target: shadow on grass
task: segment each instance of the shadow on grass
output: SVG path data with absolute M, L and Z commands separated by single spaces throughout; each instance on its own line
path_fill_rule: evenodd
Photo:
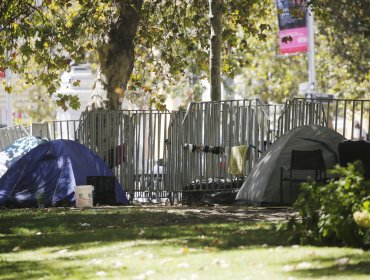
M 97 277 L 93 270 L 86 269 L 86 265 L 82 263 L 77 265 L 73 263 L 73 267 L 69 267 L 61 266 L 56 262 L 50 262 L 45 260 L 43 261 L 20 261 L 4 262 L 0 262 L 0 267 L 1 271 L 0 275 L 0 279 L 12 280 L 25 279 L 70 279 L 68 278 L 77 279 L 93 279 Z
M 370 275 L 370 262 L 368 254 L 347 254 L 341 257 L 344 259 L 348 259 L 348 263 L 342 264 L 337 263 L 337 258 L 320 257 L 312 258 L 305 261 L 324 263 L 330 263 L 331 265 L 326 266 L 322 266 L 315 268 L 301 269 L 297 269 L 290 272 L 289 275 L 294 277 L 301 278 L 305 278 L 309 277 L 315 279 L 317 278 L 328 277 L 334 278 L 338 276 L 343 277 L 342 278 L 359 276 L 364 275 Z
M 129 209 L 98 211 L 89 210 L 85 211 L 54 210 L 48 212 L 37 210 L 27 212 L 23 210 L 13 212 L 9 211 L 0 212 L 1 227 L 0 232 L 0 252 L 10 252 L 18 247 L 23 250 L 29 250 L 43 247 L 60 246 L 78 249 L 94 246 L 94 243 L 107 243 L 137 240 L 156 240 L 167 243 L 176 244 L 181 244 L 185 242 L 192 247 L 214 247 L 221 250 L 226 250 L 236 248 L 240 246 L 258 246 L 264 244 L 271 246 L 282 245 L 287 245 L 287 233 L 275 232 L 275 227 L 273 223 L 260 222 L 230 221 L 216 216 L 208 217 L 194 214 L 188 215 L 162 212 L 152 213 L 148 211 L 140 211 Z
M 38 261 L 17 261 L 15 262 L 0 262 L 1 272 L 0 279 L 14 280 L 17 279 L 41 279 L 42 277 L 56 275 L 62 275 L 65 273 L 60 269 L 54 269 L 50 270 L 50 266 L 49 266 Z M 3 276 L 7 278 L 3 278 Z M 47 271 L 47 273 L 44 272 Z M 64 275 L 67 276 L 67 274 Z
M 153 242 L 152 246 L 174 246 L 183 247 L 185 243 L 190 248 L 212 247 L 216 250 L 230 250 L 243 246 L 247 248 L 261 247 L 261 245 L 274 246 L 281 246 L 288 245 L 289 232 L 276 231 L 274 223 L 269 222 L 232 219 L 228 216 L 206 215 L 202 212 L 196 213 L 172 213 L 139 209 L 121 208 L 123 209 L 101 210 L 97 209 L 80 211 L 67 209 L 37 210 L 22 210 L 0 211 L 0 253 L 8 253 L 13 251 L 36 250 L 45 247 L 56 247 L 49 253 L 53 254 L 63 248 L 73 251 L 92 249 L 118 242 L 141 240 L 131 246 L 145 246 L 146 241 Z M 317 278 L 329 276 L 356 277 L 370 274 L 370 263 L 368 254 L 344 254 L 340 257 L 350 259 L 345 265 L 336 265 L 337 257 L 303 256 L 290 263 L 296 269 L 287 272 L 287 276 L 292 276 L 296 278 Z M 0 254 L 0 279 L 36 279 L 56 275 L 73 278 L 74 275 L 69 275 L 65 268 L 55 265 L 52 260 L 36 261 L 14 261 L 2 259 Z M 79 258 L 83 263 L 76 261 L 69 270 L 75 273 L 86 274 L 86 259 L 90 256 L 82 254 Z M 321 263 L 316 269 L 314 266 L 303 269 L 298 266 L 300 262 Z M 89 271 L 90 275 L 85 275 L 85 279 L 91 279 L 95 277 L 94 271 Z

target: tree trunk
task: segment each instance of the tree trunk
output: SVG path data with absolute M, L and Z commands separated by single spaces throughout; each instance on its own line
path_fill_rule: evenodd
M 101 81 L 104 87 L 107 92 L 108 106 L 109 109 L 120 109 L 123 100 L 124 94 L 134 66 L 135 57 L 134 56 L 134 46 L 133 42 L 138 28 L 143 0 L 122 0 L 119 2 L 120 8 L 120 14 L 118 20 L 112 24 L 111 28 L 108 34 L 108 38 L 107 43 L 103 44 L 99 49 L 99 54 L 101 77 Z
M 221 101 L 221 58 L 222 36 L 222 6 L 221 4 L 222 0 L 209 0 L 210 22 L 211 30 L 210 45 L 210 73 L 211 95 L 211 101 Z

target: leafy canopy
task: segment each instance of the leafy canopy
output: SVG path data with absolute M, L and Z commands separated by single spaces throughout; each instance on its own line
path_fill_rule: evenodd
M 85 60 L 87 54 L 96 55 L 98 63 L 100 58 L 94 51 L 105 40 L 108 33 L 118 23 L 120 10 L 127 4 L 134 3 L 130 0 L 96 0 L 92 1 L 76 0 L 12 0 L 2 2 L 0 9 L 1 20 L 0 25 L 0 68 L 10 68 L 12 72 L 24 75 L 26 83 L 33 83 L 36 79 L 41 81 L 47 88 L 49 94 L 53 94 L 59 86 L 59 79 L 60 71 L 68 68 L 72 60 L 78 62 Z M 206 74 L 208 67 L 208 59 L 209 53 L 208 42 L 210 34 L 208 19 L 208 0 L 198 0 L 177 1 L 169 0 L 161 1 L 155 0 L 146 0 L 143 4 L 140 14 L 140 24 L 135 41 L 136 60 L 135 71 L 132 76 L 130 90 L 152 93 L 152 89 L 143 83 L 150 77 L 149 73 L 164 80 L 170 80 L 185 74 L 190 65 L 196 65 L 197 71 Z M 266 15 L 263 1 L 247 0 L 237 1 L 225 0 L 223 7 L 224 18 L 223 47 L 224 56 L 230 55 L 236 48 L 241 50 L 247 46 L 247 42 L 236 35 L 241 32 L 257 35 L 262 39 L 266 37 L 263 33 L 267 26 L 258 24 L 250 15 L 256 13 L 262 16 Z M 243 59 L 241 55 L 234 63 L 230 65 L 226 59 L 223 68 L 225 74 L 233 74 L 238 63 L 242 63 Z M 59 102 L 61 106 L 71 105 L 75 103 L 72 97 L 64 97 L 60 95 Z M 30 60 L 37 62 L 38 68 L 30 67 Z M 6 88 L 9 93 L 12 88 Z

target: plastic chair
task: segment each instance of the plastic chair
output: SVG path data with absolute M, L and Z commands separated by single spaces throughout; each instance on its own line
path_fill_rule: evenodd
M 358 160 L 362 162 L 365 171 L 364 178 L 368 181 L 370 178 L 370 142 L 363 140 L 354 141 L 350 140 L 345 140 L 338 144 L 339 160 L 341 166 L 347 166 L 348 163 Z
M 326 178 L 326 169 L 325 162 L 323 157 L 322 150 L 318 149 L 317 150 L 305 151 L 296 150 L 292 150 L 291 156 L 290 167 L 281 166 L 280 173 L 280 203 L 283 203 L 283 181 L 289 181 L 290 195 L 292 190 L 293 183 L 299 183 L 303 182 L 308 181 L 308 178 L 300 178 L 294 177 L 294 171 L 314 171 L 314 181 L 324 181 Z M 284 178 L 284 171 L 288 172 L 288 176 Z

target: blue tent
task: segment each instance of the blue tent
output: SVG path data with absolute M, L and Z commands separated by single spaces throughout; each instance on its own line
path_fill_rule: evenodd
M 48 140 L 44 138 L 35 137 L 31 136 L 27 136 L 19 139 L 4 148 L 0 153 L 0 177 L 5 173 L 8 168 L 12 165 L 20 158 L 34 148 Z
M 75 201 L 74 186 L 87 184 L 87 176 L 113 176 L 112 172 L 108 167 L 104 161 L 93 152 L 77 142 L 69 140 L 57 140 L 46 142 L 34 148 L 12 165 L 0 179 L 0 207 L 6 203 L 21 207 L 30 207 L 38 205 L 36 197 L 40 192 L 43 196 L 45 206 L 54 206 L 63 201 L 73 205 Z M 115 180 L 115 191 L 117 204 L 124 204 L 128 203 L 125 193 L 117 180 Z

